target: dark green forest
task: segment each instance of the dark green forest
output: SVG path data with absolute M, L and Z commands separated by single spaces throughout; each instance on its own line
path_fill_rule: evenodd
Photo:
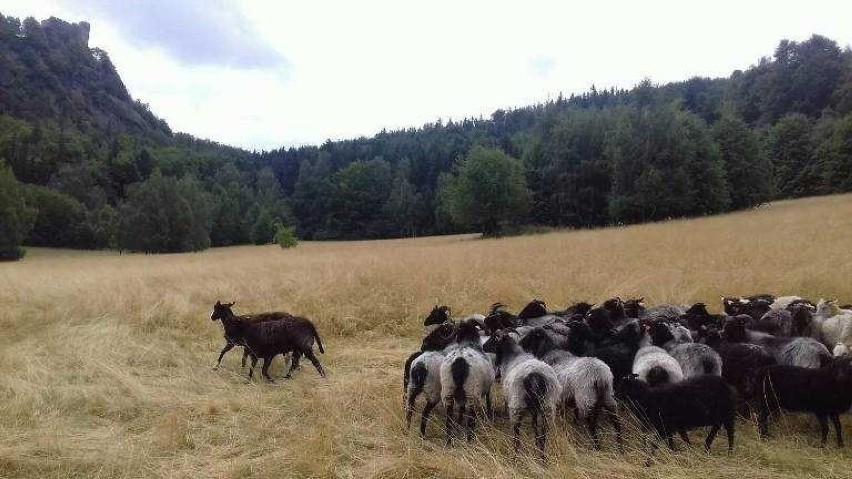
M 818 34 L 803 42 L 781 41 L 772 56 L 726 78 L 696 78 L 659 86 L 646 81 L 630 89 L 596 89 L 531 106 L 494 112 L 490 117 L 449 121 L 316 146 L 251 152 L 174 132 L 144 104 L 131 98 L 105 51 L 88 47 L 89 24 L 72 24 L 53 18 L 41 22 L 0 16 L 0 186 L 0 258 L 20 257 L 23 245 L 161 252 L 194 251 L 213 246 L 272 242 L 280 228 L 294 225 L 298 236 L 307 239 L 353 239 L 398 237 L 476 231 L 496 236 L 531 226 L 582 228 L 706 215 L 752 207 L 771 200 L 852 191 L 852 51 Z

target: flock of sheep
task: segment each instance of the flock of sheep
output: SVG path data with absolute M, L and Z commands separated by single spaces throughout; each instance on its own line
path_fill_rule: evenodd
M 500 303 L 493 305 L 488 315 L 475 314 L 454 322 L 447 306 L 435 306 L 423 324 L 435 327 L 423 339 L 421 349 L 411 354 L 404 365 L 404 389 L 407 423 L 409 428 L 418 396 L 425 397 L 419 432 L 425 436 L 428 418 L 438 403 L 444 406 L 447 445 L 462 429 L 468 441 L 473 438 L 477 417 L 492 418 L 491 387 L 500 383 L 516 450 L 521 446 L 519 431 L 523 419 L 529 415 L 537 448 L 544 459 L 547 431 L 559 409 L 585 422 L 595 448 L 599 448 L 598 417 L 603 413 L 614 428 L 619 449 L 623 446 L 616 398 L 620 399 L 635 416 L 646 432 L 655 434 L 673 449 L 675 432 L 689 445 L 688 429 L 711 426 L 704 445 L 708 450 L 721 427 L 726 430 L 729 452 L 734 449 L 735 415 L 757 411 L 760 437 L 766 438 L 770 413 L 780 410 L 814 413 L 820 424 L 822 445 L 826 444 L 829 418 L 834 426 L 838 447 L 843 445 L 839 416 L 852 407 L 852 370 L 849 351 L 852 346 L 852 306 L 839 307 L 833 300 L 814 303 L 798 296 L 723 297 L 724 314 L 710 314 L 704 304 L 645 306 L 643 300 L 612 298 L 598 305 L 579 302 L 563 311 L 548 312 L 543 301 L 534 300 L 515 316 Z M 650 453 L 658 446 L 652 439 Z

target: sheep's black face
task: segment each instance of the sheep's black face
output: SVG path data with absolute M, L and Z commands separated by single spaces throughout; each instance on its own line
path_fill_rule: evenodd
M 538 357 L 540 357 L 547 353 L 552 347 L 552 342 L 550 338 L 544 330 L 543 328 L 536 327 L 520 340 L 519 345 L 526 351 Z
M 615 313 L 624 311 L 624 304 L 620 298 L 616 296 L 616 297 L 607 300 L 603 303 L 602 307 L 607 310 Z
M 724 326 L 723 333 L 725 339 L 730 342 L 744 342 L 747 340 L 746 329 L 747 320 L 748 316 L 743 315 L 739 315 L 732 318 L 728 318 Z
M 518 315 L 519 318 L 524 319 L 528 319 L 541 317 L 547 315 L 546 305 L 542 300 L 535 299 L 524 307 Z
M 461 324 L 458 328 L 456 333 L 456 337 L 458 342 L 465 342 L 465 341 L 477 344 L 479 344 L 479 335 L 478 328 L 475 323 L 475 322 L 469 321 Z
M 424 322 L 424 326 L 435 325 L 444 323 L 450 319 L 449 314 L 449 308 L 446 306 L 438 306 L 436 305 L 427 317 Z
M 709 316 L 709 312 L 708 312 L 704 303 L 696 303 L 686 310 L 686 314 L 690 315 L 694 315 L 698 316 L 707 317 Z
M 593 333 L 602 333 L 611 330 L 614 326 L 611 320 L 610 315 L 607 311 L 601 308 L 596 308 L 589 311 L 586 316 L 585 321 Z
M 496 353 L 497 349 L 497 345 L 499 341 L 499 337 L 503 334 L 498 332 L 489 337 L 489 339 L 484 343 L 482 347 L 484 352 Z
M 629 299 L 625 301 L 623 306 L 626 317 L 631 318 L 638 318 L 645 309 L 644 304 L 644 298 L 637 298 L 633 299 Z
M 742 308 L 743 304 L 740 298 L 726 297 L 722 297 L 723 308 L 725 313 L 731 316 L 734 316 L 738 314 L 742 314 Z
M 219 301 L 213 306 L 213 311 L 211 315 L 211 321 L 221 320 L 229 317 L 233 315 L 231 308 L 235 303 L 223 304 Z
M 646 328 L 651 339 L 652 344 L 656 346 L 661 346 L 669 341 L 673 340 L 674 338 L 670 328 L 663 321 L 653 321 Z

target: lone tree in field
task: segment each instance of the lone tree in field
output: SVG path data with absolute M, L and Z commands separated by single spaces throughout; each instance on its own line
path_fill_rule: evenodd
M 36 211 L 28 207 L 24 198 L 24 189 L 17 181 L 12 171 L 0 159 L 0 261 L 7 261 L 20 259 L 24 255 L 24 251 L 21 247 L 31 228 L 35 217 Z
M 484 236 L 500 236 L 508 231 L 521 220 L 528 211 L 530 194 L 526 184 L 523 162 L 497 150 L 476 146 L 469 151 L 466 157 L 457 163 L 453 175 L 444 177 L 441 182 L 438 208 L 450 217 L 453 222 L 464 228 L 472 227 L 480 230 Z

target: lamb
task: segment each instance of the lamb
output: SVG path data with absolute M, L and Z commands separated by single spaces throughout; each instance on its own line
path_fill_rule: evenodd
M 406 428 L 410 429 L 416 399 L 422 393 L 426 400 L 421 416 L 420 431 L 421 436 L 425 437 L 428 418 L 433 409 L 441 401 L 441 382 L 440 371 L 445 358 L 444 352 L 436 351 L 425 351 L 414 359 L 411 364 L 409 377 L 411 381 L 406 381 L 406 394 L 407 398 L 406 417 Z
M 609 367 L 600 359 L 588 357 L 578 357 L 564 350 L 560 350 L 543 328 L 537 328 L 520 340 L 521 347 L 553 367 L 562 389 L 560 401 L 566 411 L 569 406 L 573 406 L 578 418 L 585 421 L 592 437 L 595 449 L 600 449 L 600 442 L 597 431 L 597 418 L 602 409 L 606 412 L 616 432 L 616 440 L 620 450 L 622 446 L 619 420 L 617 415 L 613 389 L 613 377 Z
M 660 320 L 649 325 L 648 334 L 652 344 L 663 348 L 676 360 L 681 367 L 684 378 L 688 378 L 706 374 L 721 376 L 723 367 L 721 356 L 709 346 L 691 341 L 684 342 L 677 339 L 672 331 L 672 327 Z M 676 328 L 683 328 L 681 325 Z
M 619 383 L 618 391 L 627 401 L 628 406 L 638 418 L 645 430 L 654 430 L 659 438 L 665 438 L 670 448 L 674 450 L 672 433 L 676 431 L 685 431 L 699 427 L 712 426 L 705 440 L 705 449 L 709 451 L 713 441 L 720 428 L 724 425 L 728 438 L 728 452 L 733 452 L 735 425 L 735 398 L 734 393 L 724 379 L 717 376 L 704 375 L 687 379 L 681 382 L 653 387 L 636 377 L 626 378 Z M 656 447 L 656 441 L 651 441 L 651 455 Z
M 490 338 L 483 348 L 486 352 L 495 353 L 502 373 L 502 385 L 513 430 L 513 445 L 516 452 L 520 449 L 520 424 L 525 414 L 530 413 L 536 445 L 543 460 L 546 443 L 546 437 L 549 424 L 553 419 L 557 404 L 562 393 L 559 381 L 553 368 L 531 354 L 525 352 L 511 334 L 499 332 Z M 539 429 L 539 417 L 542 421 Z
M 259 358 L 263 358 L 262 375 L 267 381 L 273 381 L 267 372 L 273 358 L 278 354 L 285 354 L 289 352 L 299 353 L 309 359 L 314 365 L 321 377 L 325 377 L 324 369 L 313 352 L 313 344 L 316 339 L 320 353 L 324 353 L 323 345 L 315 327 L 309 319 L 288 315 L 279 319 L 253 323 L 245 317 L 234 315 L 231 308 L 235 303 L 225 304 L 217 301 L 213 309 L 211 320 L 221 320 L 228 335 L 240 341 L 248 348 L 251 358 L 251 364 L 248 377 L 252 378 L 254 368 Z M 284 378 L 290 378 L 297 365 L 295 359 Z
M 761 438 L 766 438 L 768 431 L 768 421 L 770 412 L 780 409 L 790 411 L 813 412 L 821 426 L 821 446 L 826 446 L 828 431 L 828 419 L 830 418 L 834 426 L 838 447 L 843 447 L 842 430 L 839 415 L 847 411 L 852 405 L 852 371 L 849 366 L 852 358 L 844 356 L 833 360 L 829 365 L 819 369 L 813 369 L 782 365 L 771 366 L 761 370 L 757 378 L 758 382 L 756 398 L 759 410 L 758 425 Z
M 458 402 L 458 416 L 456 423 L 466 428 L 467 441 L 472 441 L 475 426 L 474 407 L 479 406 L 484 398 L 489 416 L 491 412 L 490 389 L 495 379 L 495 369 L 482 349 L 476 321 L 468 321 L 459 325 L 456 334 L 456 344 L 449 347 L 440 368 L 441 395 L 446 411 L 446 443 L 450 446 L 452 439 L 454 405 Z

